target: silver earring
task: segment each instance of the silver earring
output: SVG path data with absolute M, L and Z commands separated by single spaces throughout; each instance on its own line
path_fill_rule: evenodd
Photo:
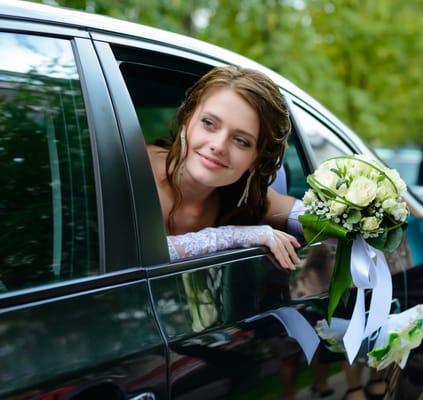
M 186 151 L 186 131 L 185 126 L 183 126 L 180 133 L 180 160 L 182 160 L 185 155 Z M 177 176 L 177 181 L 179 185 L 181 183 L 184 167 L 184 163 L 185 162 L 181 161 L 178 169 Z
M 183 126 L 180 133 L 180 155 L 181 159 L 185 156 L 186 150 L 186 131 L 185 126 Z
M 251 182 L 252 179 L 255 173 L 255 169 L 253 169 L 247 179 L 245 187 L 240 199 L 239 200 L 237 204 L 237 207 L 239 207 L 243 204 L 241 203 L 247 203 L 248 200 L 249 190 Z

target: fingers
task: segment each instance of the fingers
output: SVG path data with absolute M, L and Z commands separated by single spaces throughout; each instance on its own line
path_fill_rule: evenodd
M 270 247 L 270 249 L 277 260 L 283 268 L 291 270 L 295 270 L 296 264 L 299 264 L 301 260 L 300 260 L 295 251 L 295 248 L 301 247 L 296 238 L 290 235 L 280 231 L 274 230 L 274 241 Z

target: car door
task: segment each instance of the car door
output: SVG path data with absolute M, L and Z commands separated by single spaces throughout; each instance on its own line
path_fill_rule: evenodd
M 131 194 L 119 130 L 105 81 L 91 41 L 86 31 L 27 21 L 12 20 L 4 16 L 0 20 L 0 155 L 1 181 L 0 210 L 1 214 L 0 237 L 0 398 L 15 399 L 125 399 L 143 395 L 147 399 L 167 399 L 165 346 L 150 303 L 145 271 L 141 268 Z
M 223 61 L 207 59 L 204 55 L 191 53 L 187 50 L 170 48 L 163 44 L 97 33 L 93 33 L 96 49 L 104 68 L 120 124 L 127 126 L 123 131 L 134 196 L 144 266 L 147 271 L 155 311 L 168 346 L 168 369 L 170 396 L 174 399 L 219 399 L 278 398 L 283 393 L 309 395 L 313 379 L 313 372 L 296 340 L 288 336 L 287 331 L 279 320 L 264 313 L 283 307 L 296 310 L 313 324 L 317 315 L 310 310 L 319 300 L 318 296 L 325 290 L 320 287 L 313 290 L 315 295 L 306 299 L 304 293 L 292 294 L 301 273 L 291 275 L 279 269 L 264 248 L 234 249 L 193 259 L 170 262 L 157 192 L 149 187 L 154 178 L 144 176 L 136 166 L 147 158 L 144 144 L 167 138 L 168 125 L 186 90 L 204 73 Z M 300 198 L 306 189 L 305 177 L 308 172 L 308 161 L 301 138 L 294 131 L 286 158 L 285 171 L 288 183 L 288 193 Z M 308 261 L 310 250 L 304 250 L 302 255 L 304 266 Z M 324 253 L 329 264 L 333 255 Z M 126 85 L 126 90 L 122 90 L 122 84 Z

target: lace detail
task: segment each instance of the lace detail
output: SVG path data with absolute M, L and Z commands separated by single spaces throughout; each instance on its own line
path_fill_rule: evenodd
M 271 227 L 267 225 L 260 225 L 256 226 L 223 226 L 215 228 L 206 228 L 196 232 L 190 232 L 185 234 L 172 236 L 167 236 L 170 258 L 172 261 L 184 258 L 203 255 L 233 248 L 251 247 L 264 244 L 274 240 L 273 231 Z

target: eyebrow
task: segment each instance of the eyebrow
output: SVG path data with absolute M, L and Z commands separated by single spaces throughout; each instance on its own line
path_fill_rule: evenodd
M 236 131 L 249 137 L 254 141 L 257 142 L 258 138 L 253 134 L 241 129 L 236 129 Z M 208 111 L 204 111 L 204 115 L 205 114 L 213 118 L 219 122 L 221 123 L 222 121 L 218 116 Z

